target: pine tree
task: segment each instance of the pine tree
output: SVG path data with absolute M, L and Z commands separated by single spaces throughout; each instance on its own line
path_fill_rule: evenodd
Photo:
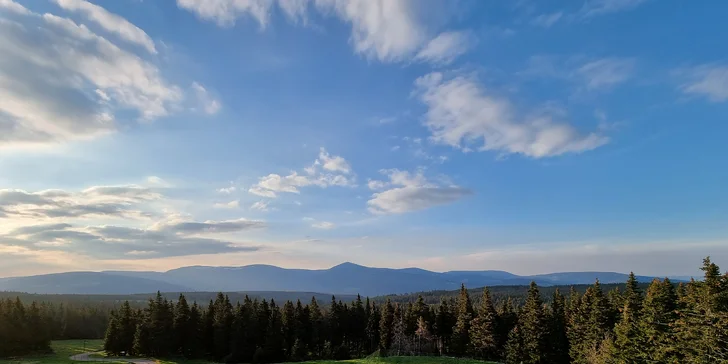
M 675 325 L 681 350 L 685 363 L 728 363 L 728 277 L 720 275 L 719 267 L 712 262 L 709 257 L 704 259 L 703 266 L 704 278 L 702 282 L 692 281 L 687 285 L 686 292 L 680 303 L 679 317 Z
M 458 299 L 456 315 L 457 319 L 454 328 L 453 326 L 452 343 L 452 349 L 455 354 L 462 356 L 467 352 L 470 341 L 470 328 L 474 313 L 471 301 L 467 290 L 462 283 Z
M 522 364 L 528 362 L 529 358 L 526 354 L 526 349 L 524 343 L 524 339 L 518 326 L 515 326 L 508 335 L 508 337 L 505 348 L 505 355 L 507 364 Z
M 264 347 L 267 361 L 275 363 L 283 361 L 285 357 L 284 352 L 284 338 L 282 328 L 282 317 L 280 309 L 276 306 L 274 301 L 271 299 L 270 310 L 270 318 L 269 318 Z
M 677 315 L 677 294 L 671 281 L 665 277 L 664 281 L 655 280 L 650 284 L 645 297 L 641 314 L 638 320 L 638 324 L 641 337 L 641 349 L 640 353 L 645 362 L 651 363 L 655 362 L 666 363 L 680 363 L 682 359 L 676 345 L 676 338 L 673 332 L 673 328 Z
M 555 364 L 567 364 L 570 362 L 569 357 L 569 344 L 567 334 L 566 301 L 564 297 L 557 288 L 554 292 L 550 307 L 549 322 L 549 326 L 548 347 L 550 352 L 548 362 Z
M 324 334 L 325 332 L 324 319 L 321 310 L 315 297 L 312 297 L 309 307 L 310 320 L 311 324 L 311 331 L 309 345 L 315 359 L 322 357 L 325 338 Z
M 508 299 L 504 301 L 499 305 L 498 312 L 498 323 L 497 328 L 498 332 L 496 336 L 498 340 L 498 351 L 500 357 L 505 357 L 505 350 L 506 342 L 511 331 L 517 325 L 517 315 L 513 308 L 514 306 L 511 298 L 509 296 Z
M 529 288 L 528 295 L 521 314 L 519 318 L 519 326 L 523 340 L 523 346 L 525 358 L 524 363 L 531 364 L 547 363 L 547 349 L 546 347 L 548 335 L 548 325 L 544 317 L 543 304 L 538 286 L 533 281 Z
M 497 336 L 498 331 L 497 327 L 498 319 L 488 288 L 484 287 L 483 296 L 481 300 L 481 305 L 477 316 L 472 322 L 470 329 L 470 339 L 471 353 L 477 358 L 488 360 L 496 360 L 498 357 L 498 340 Z
M 379 344 L 380 340 L 380 322 L 381 316 L 379 308 L 376 304 L 372 304 L 369 313 L 368 317 L 366 330 L 368 342 L 368 352 L 372 352 L 376 349 Z
M 390 300 L 388 298 L 381 311 L 381 316 L 379 328 L 380 332 L 379 337 L 380 337 L 379 348 L 381 354 L 385 355 L 391 347 L 392 343 L 392 339 L 393 333 L 392 331 L 394 323 L 394 316 L 395 310 Z
M 108 353 L 116 356 L 120 354 L 123 349 L 121 349 L 119 337 L 120 332 L 118 320 L 115 312 L 111 312 L 111 317 L 107 329 L 104 340 L 104 350 Z
M 295 311 L 295 307 L 291 301 L 287 301 L 283 306 L 281 311 L 282 317 L 282 330 L 284 341 L 284 351 L 287 356 L 292 356 L 292 350 L 295 340 L 296 336 L 297 326 Z
M 614 351 L 614 357 L 618 363 L 644 363 L 646 358 L 640 353 L 643 349 L 643 337 L 638 327 L 638 318 L 640 314 L 642 303 L 642 296 L 634 273 L 630 273 L 626 286 L 626 290 L 623 296 L 623 302 L 624 306 L 621 311 L 621 319 L 615 328 Z M 660 280 L 655 280 L 658 285 Z
M 191 326 L 191 314 L 189 306 L 184 295 L 180 293 L 175 311 L 173 326 L 174 326 L 173 332 L 175 335 L 175 345 L 174 352 L 189 358 L 194 357 L 192 352 L 190 350 L 194 345 L 192 341 L 196 341 L 196 335 L 193 336 L 189 333 L 193 332 Z
M 435 334 L 438 339 L 438 345 L 441 355 L 445 353 L 450 343 L 453 328 L 455 324 L 455 317 L 451 311 L 450 307 L 447 300 L 443 298 L 438 308 L 435 318 L 435 325 L 434 323 Z
M 424 351 L 429 351 L 431 339 L 431 334 L 428 328 L 428 324 L 424 317 L 420 316 L 418 320 L 417 328 L 415 332 L 415 336 L 417 337 L 417 353 L 420 354 Z

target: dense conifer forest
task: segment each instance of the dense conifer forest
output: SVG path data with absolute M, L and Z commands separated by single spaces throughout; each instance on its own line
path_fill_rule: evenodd
M 555 289 L 545 292 L 532 283 L 523 299 L 502 297 L 497 300 L 487 287 L 475 296 L 463 286 L 457 296 L 441 296 L 440 303 L 432 304 L 432 298 L 420 296 L 409 301 L 388 299 L 381 302 L 359 298 L 351 302 L 342 302 L 334 297 L 324 306 L 314 299 L 306 303 L 245 298 L 236 303 L 220 292 L 214 300 L 202 304 L 191 302 L 182 294 L 174 301 L 159 294 L 142 306 L 124 302 L 111 311 L 105 333 L 105 349 L 112 354 L 124 353 L 143 356 L 199 358 L 232 363 L 267 363 L 316 359 L 343 359 L 366 356 L 376 352 L 380 355 L 442 355 L 483 359 L 508 363 L 566 363 L 589 364 L 630 363 L 728 363 L 728 275 L 721 275 L 718 265 L 705 258 L 702 280 L 676 284 L 665 278 L 641 286 L 632 274 L 624 287 L 607 290 L 598 282 L 582 290 L 572 289 L 568 293 Z M 99 328 L 98 321 L 110 311 L 100 307 L 96 316 L 90 307 L 68 307 L 34 303 L 24 304 L 18 299 L 0 302 L 0 355 L 7 356 L 32 351 L 47 350 L 49 340 L 79 334 L 74 327 Z

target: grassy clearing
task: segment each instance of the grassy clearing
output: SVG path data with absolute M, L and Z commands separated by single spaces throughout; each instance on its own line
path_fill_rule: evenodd
M 317 361 L 305 362 L 305 364 L 341 364 L 345 363 L 364 364 L 487 364 L 491 362 L 486 362 L 468 359 L 451 358 L 443 357 L 387 357 L 385 358 L 370 358 L 341 361 Z
M 54 354 L 39 355 L 35 355 L 10 359 L 0 360 L 0 364 L 55 364 L 80 363 L 69 359 L 70 356 L 82 353 L 95 351 L 103 348 L 103 340 L 86 340 L 84 345 L 84 340 L 66 340 L 62 341 L 53 341 L 51 345 Z
M 82 363 L 68 359 L 70 356 L 87 352 L 101 351 L 103 346 L 103 340 L 86 340 L 85 345 L 83 340 L 52 341 L 53 354 L 31 356 L 0 360 L 0 364 L 57 364 Z M 385 358 L 370 358 L 341 361 L 311 361 L 303 363 L 294 363 L 297 364 L 344 364 L 348 363 L 353 364 L 488 364 L 485 362 L 465 359 L 438 357 L 389 357 Z M 214 364 L 210 362 L 199 360 L 158 360 L 157 364 Z M 101 352 L 90 357 L 103 357 L 103 352 Z M 115 363 L 126 363 L 123 361 L 119 361 Z

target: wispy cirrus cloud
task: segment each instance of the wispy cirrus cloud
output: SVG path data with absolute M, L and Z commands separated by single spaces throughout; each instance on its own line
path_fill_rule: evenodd
M 711 63 L 678 70 L 674 72 L 682 81 L 681 91 L 686 94 L 705 97 L 712 102 L 723 102 L 728 101 L 728 64 L 721 64 Z
M 270 17 L 274 8 L 280 8 L 289 20 L 297 24 L 308 24 L 309 13 L 314 10 L 323 15 L 332 15 L 351 26 L 351 35 L 350 40 L 355 52 L 369 59 L 376 59 L 383 62 L 398 62 L 413 59 L 441 64 L 450 62 L 469 48 L 472 36 L 465 37 L 465 33 L 451 32 L 437 33 L 430 29 L 422 16 L 423 8 L 417 0 L 390 1 L 386 0 L 318 0 L 314 1 L 302 0 L 254 1 L 222 0 L 215 1 L 197 0 L 177 0 L 178 6 L 194 13 L 202 19 L 214 22 L 223 27 L 233 26 L 238 18 L 249 18 L 256 21 L 263 30 L 270 24 Z
M 150 228 L 138 228 L 123 226 L 104 225 L 100 226 L 81 226 L 65 223 L 24 226 L 0 235 L 0 246 L 17 246 L 34 251 L 81 253 L 93 258 L 104 259 L 145 259 L 165 257 L 236 252 L 250 252 L 260 250 L 258 246 L 251 245 L 210 237 L 215 234 L 237 232 L 265 227 L 263 222 L 243 219 L 239 220 L 194 222 L 190 221 L 156 224 Z
M 565 122 L 554 120 L 555 115 L 519 116 L 508 100 L 488 93 L 474 77 L 462 75 L 449 77 L 441 73 L 432 73 L 417 79 L 415 92 L 421 101 L 428 109 L 425 115 L 424 125 L 431 131 L 433 141 L 463 150 L 497 151 L 501 154 L 520 154 L 533 158 L 551 157 L 568 153 L 577 153 L 595 149 L 607 143 L 610 139 L 595 132 L 583 135 L 573 127 Z
M 0 218 L 10 219 L 15 218 L 30 218 L 57 219 L 103 217 L 143 219 L 151 217 L 152 213 L 142 207 L 144 203 L 160 199 L 162 196 L 148 188 L 132 185 L 124 186 L 96 186 L 77 192 L 58 190 L 48 190 L 33 192 L 16 189 L 6 189 L 0 190 Z
M 37 14 L 10 0 L 4 0 L 2 6 L 20 17 L 0 19 L 0 52 L 3 56 L 0 72 L 0 147 L 23 145 L 39 145 L 73 140 L 94 138 L 117 130 L 118 111 L 135 112 L 138 120 L 149 121 L 171 114 L 184 98 L 184 91 L 165 79 L 155 64 L 95 33 L 83 24 L 79 24 L 70 19 L 49 13 Z M 81 1 L 60 0 L 59 4 L 66 8 L 87 14 L 92 21 L 100 23 L 102 28 L 113 31 L 127 41 L 146 40 L 141 43 L 152 45 L 139 31 L 130 31 L 133 25 L 95 5 Z
M 375 192 L 367 202 L 370 212 L 377 214 L 397 214 L 427 209 L 436 206 L 450 203 L 467 196 L 472 195 L 472 191 L 455 185 L 436 183 L 427 179 L 421 170 L 414 173 L 397 169 L 381 170 L 381 174 L 388 175 L 389 181 L 369 181 L 369 188 L 373 190 L 384 190 L 380 192 Z
M 113 33 L 125 41 L 129 43 L 138 45 L 146 49 L 149 53 L 156 54 L 157 52 L 154 42 L 147 33 L 122 17 L 112 13 L 101 7 L 84 0 L 53 0 L 56 4 L 65 10 L 80 13 L 84 15 L 91 21 L 95 23 L 108 32 Z

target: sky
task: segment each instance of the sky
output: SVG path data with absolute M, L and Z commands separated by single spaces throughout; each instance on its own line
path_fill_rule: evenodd
M 565 271 L 614 271 L 653 275 L 695 275 L 705 255 L 728 268 L 728 55 L 725 50 L 727 2 L 660 0 L 499 1 L 493 0 L 182 0 L 170 1 L 0 0 L 0 277 L 87 270 L 166 270 L 189 265 L 231 266 L 269 264 L 292 268 L 326 268 L 348 261 L 368 266 L 399 268 L 415 266 L 436 271 L 497 269 L 523 275 Z

